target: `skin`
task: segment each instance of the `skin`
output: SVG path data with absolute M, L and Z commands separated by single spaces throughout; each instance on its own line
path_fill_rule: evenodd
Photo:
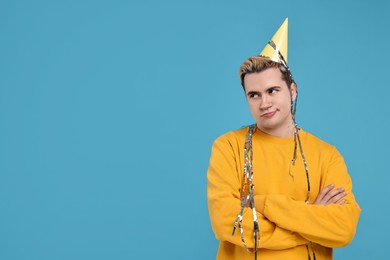
M 257 127 L 262 131 L 270 135 L 284 138 L 291 137 L 294 132 L 294 124 L 291 112 L 291 101 L 296 99 L 297 93 L 297 87 L 295 83 L 291 84 L 290 89 L 282 77 L 282 72 L 277 68 L 270 68 L 261 72 L 248 74 L 244 77 L 245 93 L 249 108 L 252 115 L 256 122 Z M 318 205 L 322 205 L 337 204 L 341 205 L 345 203 L 343 197 L 347 196 L 343 188 L 335 188 L 332 183 L 321 190 L 313 204 Z
M 345 203 L 345 199 L 341 199 L 346 196 L 346 192 L 345 192 L 344 188 L 334 188 L 334 183 L 330 185 L 326 186 L 318 195 L 314 203 L 313 204 L 318 205 L 322 205 L 337 204 L 342 205 Z
M 293 135 L 294 129 L 294 125 L 291 113 L 291 97 L 294 101 L 296 97 L 296 85 L 293 83 L 289 89 L 286 83 L 282 78 L 282 74 L 278 68 L 270 68 L 258 73 L 253 73 L 246 75 L 244 79 L 246 99 L 251 113 L 256 122 L 258 128 L 262 131 L 270 135 L 278 137 L 289 137 Z

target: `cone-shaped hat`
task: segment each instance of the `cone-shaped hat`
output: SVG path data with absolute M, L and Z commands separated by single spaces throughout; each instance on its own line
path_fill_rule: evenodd
M 278 53 L 278 51 L 281 53 L 286 63 L 288 62 L 288 18 L 285 19 L 285 20 L 278 30 L 274 35 L 271 40 L 265 47 L 260 54 L 260 55 L 268 57 L 273 61 L 281 63 L 280 57 Z M 272 42 L 276 45 L 275 46 L 269 45 L 273 43 Z

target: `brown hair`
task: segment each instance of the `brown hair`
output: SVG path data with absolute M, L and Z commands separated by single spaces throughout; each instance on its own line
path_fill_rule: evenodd
M 279 68 L 282 74 L 282 78 L 286 83 L 288 87 L 289 88 L 294 81 L 290 75 L 289 71 L 280 63 L 273 61 L 269 58 L 264 56 L 252 56 L 242 63 L 239 70 L 239 77 L 242 85 L 245 91 L 244 79 L 247 74 L 256 73 L 258 73 L 265 70 L 269 68 Z

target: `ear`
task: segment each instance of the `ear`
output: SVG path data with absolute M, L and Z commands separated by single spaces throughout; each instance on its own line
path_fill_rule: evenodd
M 290 89 L 291 93 L 292 101 L 295 101 L 297 96 L 297 87 L 296 83 L 293 82 L 291 85 Z

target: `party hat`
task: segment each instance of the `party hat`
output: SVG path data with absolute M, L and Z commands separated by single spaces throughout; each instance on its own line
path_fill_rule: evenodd
M 286 18 L 282 25 L 279 28 L 272 38 L 262 51 L 260 55 L 268 57 L 272 60 L 276 62 L 282 63 L 286 62 L 287 64 L 288 56 L 288 18 Z M 284 58 L 284 62 L 281 58 L 282 56 Z

